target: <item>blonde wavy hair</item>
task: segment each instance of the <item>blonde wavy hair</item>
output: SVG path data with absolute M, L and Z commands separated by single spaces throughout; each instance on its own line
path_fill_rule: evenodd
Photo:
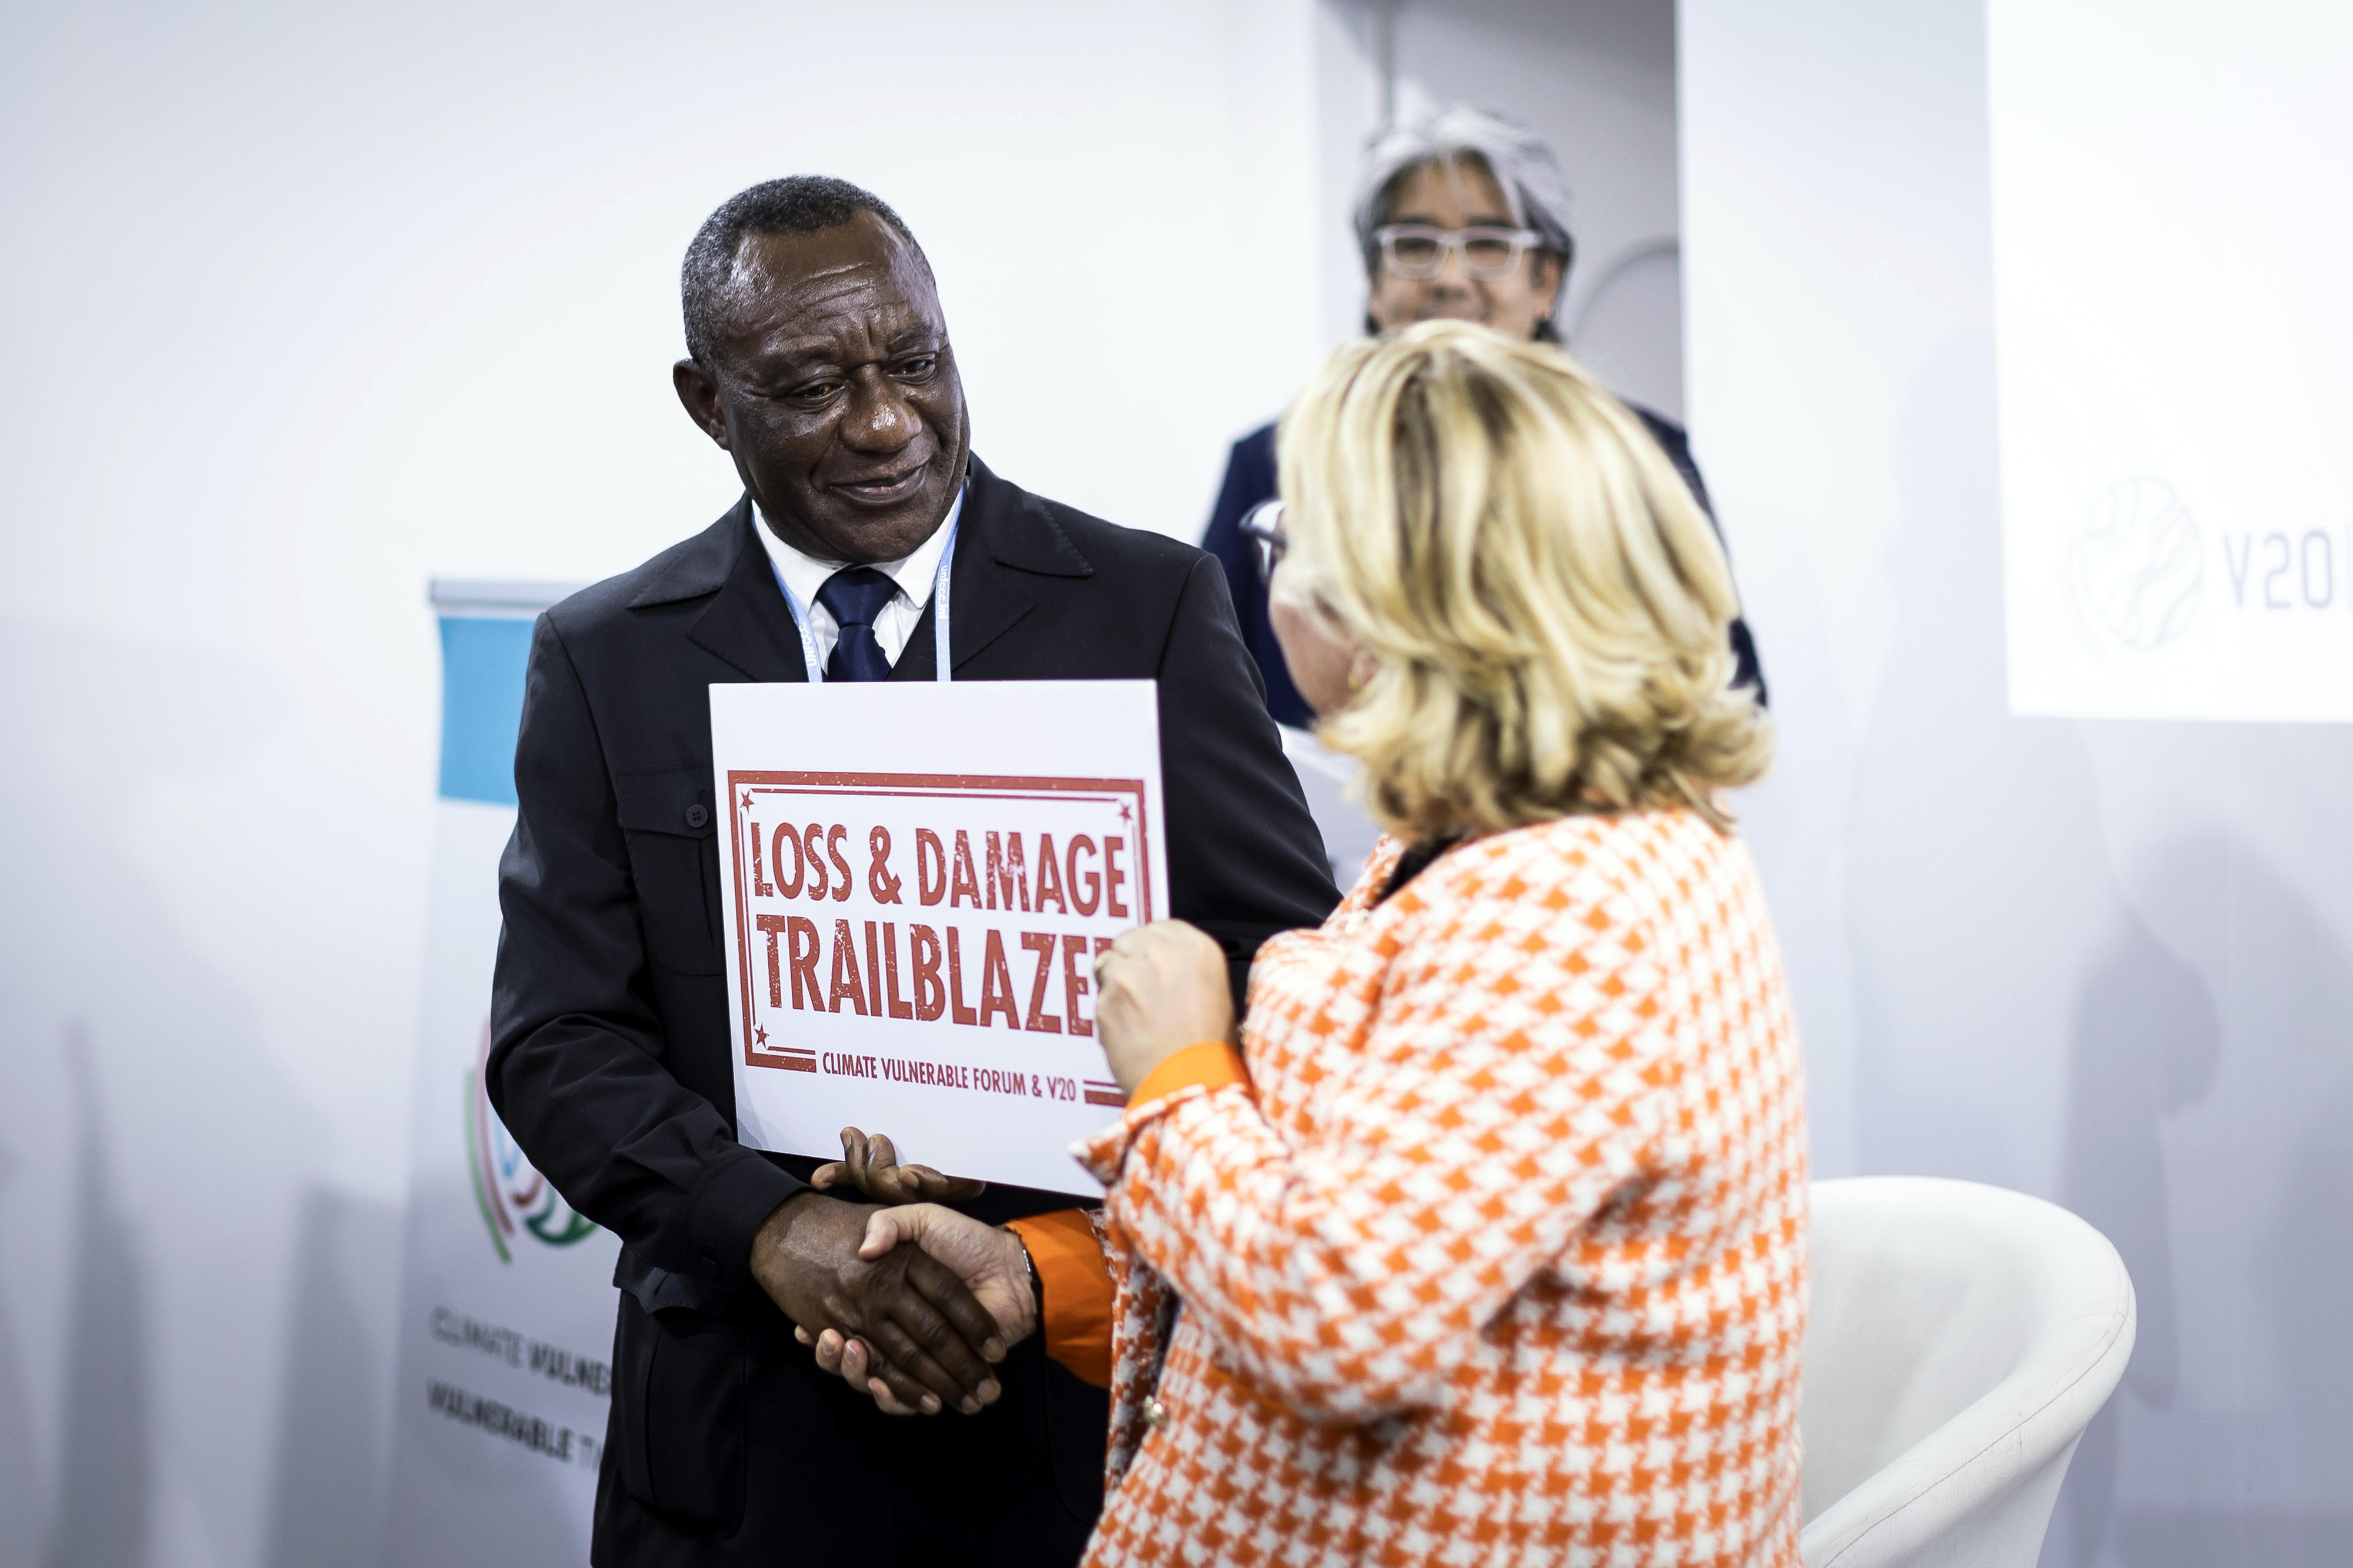
M 1724 553 L 1683 482 L 1641 422 L 1562 352 L 1458 321 L 1434 321 L 1336 351 L 1283 417 L 1278 441 L 1288 550 L 1272 584 L 1276 598 L 1324 618 L 1363 654 L 1367 673 L 1347 704 L 1318 723 L 1320 737 L 1365 763 L 1366 805 L 1385 829 L 1415 838 L 1494 831 L 1573 814 L 1686 806 L 1729 831 L 1716 792 L 1758 779 L 1770 761 L 1770 730 L 1749 693 L 1732 690 L 1728 628 L 1737 604 Z

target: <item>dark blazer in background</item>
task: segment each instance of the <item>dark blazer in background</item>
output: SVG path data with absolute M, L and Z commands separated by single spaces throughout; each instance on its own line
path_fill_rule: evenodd
M 1279 722 L 1304 728 L 1314 723 L 1314 713 L 1293 686 L 1271 626 L 1265 584 L 1260 581 L 1252 543 L 1240 532 L 1240 521 L 1251 508 L 1278 495 L 1274 424 L 1270 424 L 1233 443 L 1222 487 L 1203 540 L 1203 547 L 1223 565 L 1245 639 L 1267 687 L 1269 709 Z M 1707 492 L 1681 427 L 1641 407 L 1629 405 L 1675 467 L 1722 539 Z M 1761 705 L 1767 696 L 1754 640 L 1744 618 L 1734 619 L 1729 638 L 1736 663 L 1734 687 L 1754 689 Z
M 754 1233 L 818 1162 L 758 1153 L 735 1142 L 707 686 L 714 682 L 806 680 L 801 646 L 746 499 L 701 534 L 552 608 L 535 626 L 516 763 L 519 819 L 500 870 L 503 926 L 495 979 L 488 1092 L 519 1145 L 574 1206 L 622 1238 L 614 1393 L 591 1553 L 594 1563 L 1074 1563 L 1099 1507 L 1105 1397 L 1044 1358 L 1034 1335 L 1004 1368 L 1005 1398 L 978 1416 L 892 1419 L 815 1363 L 746 1269 Z M 1268 935 L 1320 921 L 1336 900 L 1316 830 L 1274 730 L 1217 563 L 1188 545 L 1103 522 L 999 480 L 975 458 L 950 572 L 956 679 L 1157 679 L 1172 911 L 1217 937 L 1240 973 Z M 965 1209 L 993 1223 L 1071 1205 L 1067 1198 L 997 1186 Z M 934 679 L 934 618 L 927 607 L 890 679 Z

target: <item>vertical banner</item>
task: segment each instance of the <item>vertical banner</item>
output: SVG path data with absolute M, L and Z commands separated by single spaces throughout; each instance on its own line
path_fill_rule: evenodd
M 481 1076 L 497 933 L 496 866 L 516 818 L 512 765 L 533 616 L 570 590 L 554 584 L 437 582 L 432 585 L 444 661 L 443 721 L 426 970 L 414 1100 L 391 1485 L 384 1560 L 388 1568 L 494 1562 L 505 1568 L 574 1567 L 586 1561 L 596 1481 L 609 1400 L 616 1239 L 571 1210 L 509 1139 L 485 1096 Z

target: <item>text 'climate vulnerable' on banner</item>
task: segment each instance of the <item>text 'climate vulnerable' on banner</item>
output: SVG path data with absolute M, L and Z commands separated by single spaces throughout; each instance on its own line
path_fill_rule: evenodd
M 984 1179 L 1084 1192 L 1092 1186 L 1066 1152 L 1125 1104 L 1093 1037 L 1093 963 L 1120 933 L 1165 912 L 1155 709 L 1149 682 L 714 688 L 715 774 L 729 806 L 723 846 L 741 1132 L 748 1143 L 790 1153 L 834 1155 L 842 1125 L 891 1134 L 905 1157 Z M 1074 693 L 1103 722 L 1069 725 Z M 1015 752 L 1003 737 L 1055 735 Z M 852 767 L 749 765 L 782 761 L 829 763 L 840 758 Z M 972 760 L 988 771 L 921 766 Z

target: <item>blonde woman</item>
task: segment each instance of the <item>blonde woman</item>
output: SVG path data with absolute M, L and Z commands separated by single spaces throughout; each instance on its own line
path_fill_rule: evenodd
M 997 1232 L 931 1204 L 883 1210 L 871 1222 L 870 1255 L 911 1238 L 965 1275 L 1016 1339 L 1043 1327 L 1049 1352 L 1112 1384 L 1108 1488 L 1089 1563 L 1798 1563 L 1798 1375 L 1806 1290 L 1805 1137 L 1796 1032 L 1756 870 L 1719 798 L 1763 772 L 1769 742 L 1751 699 L 1728 688 L 1732 588 L 1711 530 L 1641 425 L 1556 349 L 1438 321 L 1337 353 L 1285 418 L 1281 459 L 1287 522 L 1271 593 L 1285 656 L 1327 742 L 1363 760 L 1368 805 L 1393 836 L 1325 925 L 1273 939 L 1258 956 L 1238 1037 L 1216 944 L 1178 921 L 1132 931 L 1103 961 L 1099 1031 L 1131 1106 L 1081 1157 L 1110 1191 L 1091 1247 L 1037 1220 Z M 860 1376 L 866 1351 L 828 1339 L 820 1357 Z

